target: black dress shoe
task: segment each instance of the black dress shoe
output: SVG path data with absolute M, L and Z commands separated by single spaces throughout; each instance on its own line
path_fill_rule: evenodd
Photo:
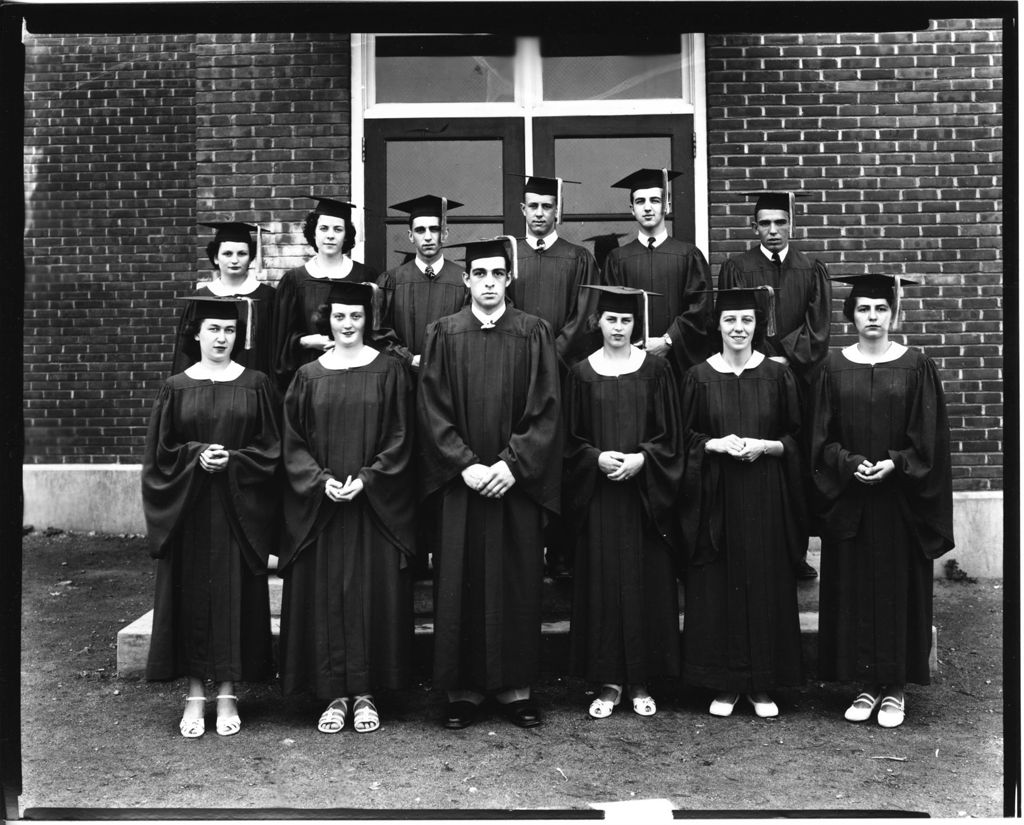
M 813 579 L 818 577 L 818 572 L 808 563 L 806 559 L 803 559 L 797 567 L 796 576 L 799 579 Z
M 511 722 L 521 728 L 529 728 L 539 726 L 542 720 L 538 709 L 531 699 L 522 699 L 499 705 L 502 714 Z
M 478 705 L 468 701 L 462 700 L 447 703 L 443 725 L 445 728 L 454 730 L 461 729 L 468 727 L 476 722 L 478 714 Z

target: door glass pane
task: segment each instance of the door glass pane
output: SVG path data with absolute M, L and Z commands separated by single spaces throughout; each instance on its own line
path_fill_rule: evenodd
M 454 248 L 457 244 L 496 236 L 502 233 L 502 226 L 500 222 L 493 223 L 449 224 L 449 234 L 443 256 L 461 267 L 464 259 L 464 249 Z M 387 255 L 385 267 L 389 269 L 402 263 L 413 255 L 413 247 L 408 238 L 408 223 L 388 224 L 386 228 Z
M 452 219 L 457 220 L 459 215 L 501 215 L 503 179 L 502 156 L 502 141 L 496 140 L 427 140 L 417 141 L 391 140 L 387 142 L 387 204 L 398 203 L 427 193 L 447 197 L 466 205 L 452 212 Z M 405 214 L 389 209 L 388 216 L 400 216 Z
M 681 40 L 677 34 L 659 37 L 628 38 L 574 37 L 541 38 L 543 97 L 549 101 L 576 100 L 603 100 L 677 98 L 682 97 L 682 67 Z
M 375 41 L 375 103 L 507 102 L 514 101 L 514 38 L 499 36 L 468 36 L 441 36 L 402 37 L 394 36 L 376 36 Z
M 640 168 L 662 168 L 669 164 L 671 155 L 671 137 L 628 137 L 555 138 L 554 155 L 556 173 L 564 179 L 582 181 L 582 185 L 566 184 L 563 191 L 564 212 L 568 217 L 575 213 L 629 213 L 628 191 L 621 189 L 612 189 L 611 184 Z

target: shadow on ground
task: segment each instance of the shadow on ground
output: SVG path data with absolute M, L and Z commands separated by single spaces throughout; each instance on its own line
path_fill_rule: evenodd
M 22 808 L 103 807 L 453 809 L 587 809 L 592 803 L 661 798 L 678 810 L 734 810 L 918 811 L 941 817 L 1002 815 L 1003 795 L 1002 589 L 1000 581 L 936 582 L 935 614 L 939 643 L 939 674 L 933 685 L 908 689 L 908 721 L 898 730 L 846 723 L 841 717 L 850 697 L 849 687 L 808 681 L 804 688 L 779 694 L 780 718 L 760 721 L 745 707 L 728 720 L 707 715 L 708 696 L 673 683 L 653 686 L 660 712 L 643 719 L 622 707 L 607 721 L 587 718 L 590 685 L 551 672 L 535 690 L 546 715 L 543 727 L 522 731 L 494 716 L 463 732 L 444 731 L 436 721 L 442 698 L 430 688 L 425 666 L 409 690 L 380 699 L 383 726 L 377 734 L 324 736 L 314 730 L 320 706 L 308 701 L 283 701 L 274 685 L 239 685 L 243 730 L 236 737 L 184 740 L 177 732 L 185 686 L 121 679 L 116 675 L 116 631 L 151 607 L 154 567 L 139 537 L 30 534 L 24 544 L 22 699 Z

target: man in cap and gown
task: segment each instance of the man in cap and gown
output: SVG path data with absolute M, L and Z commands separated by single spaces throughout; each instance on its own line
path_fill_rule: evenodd
M 434 685 L 448 693 L 444 726 L 455 730 L 473 724 L 485 695 L 492 692 L 505 716 L 520 727 L 533 727 L 542 721 L 529 689 L 539 673 L 544 534 L 546 515 L 559 512 L 562 431 L 558 367 L 551 330 L 547 322 L 507 305 L 504 295 L 514 275 L 514 238 L 467 243 L 465 285 L 470 289 L 471 305 L 428 326 L 420 368 L 418 405 L 420 494 L 438 514 L 439 534 L 434 569 L 435 642 Z
M 709 266 L 702 252 L 693 244 L 670 237 L 665 219 L 671 212 L 670 181 L 681 173 L 665 169 L 640 169 L 617 182 L 611 187 L 629 189 L 630 207 L 638 226 L 638 235 L 633 241 L 610 252 L 605 262 L 604 282 L 610 285 L 627 286 L 658 294 L 650 302 L 650 338 L 644 344 L 648 353 L 669 358 L 679 377 L 691 366 L 702 361 L 709 353 L 708 331 L 711 315 L 711 278 Z

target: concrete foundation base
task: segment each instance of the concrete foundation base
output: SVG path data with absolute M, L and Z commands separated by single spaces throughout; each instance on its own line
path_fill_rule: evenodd
M 142 465 L 24 465 L 23 484 L 25 503 L 23 522 L 39 529 L 50 527 L 85 532 L 144 534 L 146 530 L 141 501 L 140 474 Z M 935 563 L 935 578 L 944 579 L 946 562 L 954 559 L 965 574 L 977 578 L 1001 578 L 1003 574 L 1003 491 L 954 493 L 954 533 L 958 547 Z

